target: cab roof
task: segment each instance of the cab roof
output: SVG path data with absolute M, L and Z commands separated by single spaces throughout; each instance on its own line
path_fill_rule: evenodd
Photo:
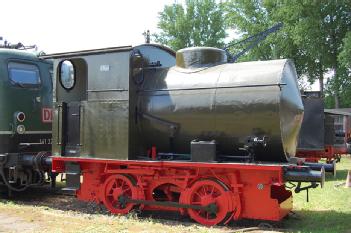
M 38 56 L 32 52 L 31 52 L 24 50 L 13 49 L 5 48 L 0 48 L 0 55 L 14 56 L 27 57 L 32 59 L 34 58 L 38 58 Z
M 113 47 L 109 47 L 105 48 L 88 50 L 84 50 L 69 52 L 57 53 L 45 55 L 40 56 L 40 58 L 47 59 L 56 59 L 73 57 L 80 56 L 98 54 L 111 53 L 115 52 L 128 51 L 132 50 L 133 48 L 137 48 L 141 46 L 145 46 L 156 47 L 162 49 L 166 51 L 172 55 L 175 56 L 175 52 L 171 49 L 165 46 L 157 44 L 140 44 L 142 45 L 134 46 L 127 46 Z

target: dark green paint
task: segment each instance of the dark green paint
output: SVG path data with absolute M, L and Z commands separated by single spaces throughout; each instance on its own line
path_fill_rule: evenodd
M 42 123 L 42 108 L 52 108 L 52 82 L 51 75 L 52 63 L 48 61 L 39 58 L 34 54 L 24 51 L 20 51 L 12 49 L 0 49 L 0 133 L 3 137 L 0 143 L 0 148 L 1 152 L 9 152 L 10 149 L 14 153 L 18 148 L 12 142 L 16 135 L 15 130 L 18 124 L 24 125 L 27 131 L 51 131 L 51 123 Z M 40 73 L 41 83 L 38 87 L 32 88 L 16 86 L 9 81 L 8 68 L 8 62 L 17 62 L 21 63 L 32 64 L 38 67 Z M 24 123 L 17 123 L 15 116 L 15 112 L 24 112 L 26 116 Z M 9 131 L 15 132 L 11 135 Z

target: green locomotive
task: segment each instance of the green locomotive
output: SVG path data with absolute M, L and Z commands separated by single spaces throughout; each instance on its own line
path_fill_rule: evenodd
M 41 59 L 33 53 L 8 46 L 0 46 L 0 184 L 7 186 L 10 191 L 22 191 L 31 186 L 42 184 L 45 180 L 45 173 L 49 171 L 51 144 L 52 101 L 52 62 Z

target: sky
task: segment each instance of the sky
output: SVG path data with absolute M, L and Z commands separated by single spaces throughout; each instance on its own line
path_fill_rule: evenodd
M 136 45 L 144 43 L 143 31 L 150 30 L 152 34 L 157 31 L 158 13 L 163 10 L 164 6 L 177 2 L 182 2 L 178 0 L 77 0 L 0 0 L 0 36 L 12 43 L 22 42 L 25 46 L 34 44 L 46 53 L 52 53 L 70 51 L 129 45 Z
M 0 37 L 2 37 L 11 43 L 21 42 L 25 45 L 37 45 L 39 51 L 43 51 L 47 54 L 80 50 L 131 45 L 138 45 L 144 43 L 145 39 L 142 33 L 148 29 L 152 33 L 158 32 L 157 24 L 158 22 L 158 13 L 162 11 L 165 5 L 169 5 L 176 2 L 182 4 L 185 0 L 84 0 L 0 0 Z M 318 82 L 312 85 L 312 90 L 319 90 Z

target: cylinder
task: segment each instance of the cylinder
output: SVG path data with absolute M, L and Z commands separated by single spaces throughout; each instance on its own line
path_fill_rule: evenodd
M 198 68 L 212 66 L 226 63 L 227 61 L 227 57 L 225 51 L 220 49 L 208 47 L 194 47 L 190 48 L 187 48 L 177 51 L 176 56 L 176 66 L 182 68 Z
M 300 129 L 303 113 L 303 106 L 297 83 L 297 76 L 293 63 L 289 60 L 280 60 L 247 62 L 230 64 L 223 61 L 224 57 L 222 50 L 205 51 L 206 54 L 219 53 L 211 66 L 210 59 L 193 59 L 199 64 L 191 66 L 189 61 L 176 63 L 182 67 L 176 66 L 165 69 L 149 69 L 144 72 L 144 83 L 139 87 L 138 96 L 138 109 L 140 117 L 139 132 L 146 147 L 155 146 L 159 152 L 183 153 L 190 153 L 190 141 L 195 140 L 215 140 L 217 144 L 217 152 L 226 155 L 239 155 L 241 150 L 248 142 L 248 137 L 267 138 L 266 146 L 255 150 L 255 160 L 286 162 L 290 156 L 295 156 L 298 134 Z M 186 56 L 178 51 L 177 58 L 182 55 L 181 61 L 190 53 L 185 50 Z M 201 57 L 201 49 L 195 49 L 196 54 L 195 58 Z
M 301 167 L 285 167 L 283 176 L 285 181 L 296 182 L 315 182 L 320 183 L 322 188 L 324 186 L 325 178 L 325 174 L 324 167 L 321 167 L 321 170 L 317 171 L 313 170 L 309 167 L 303 167 L 299 166 Z
M 311 168 L 312 170 L 319 171 L 323 168 L 322 167 L 324 168 L 325 172 L 332 173 L 335 178 L 336 174 L 336 162 L 335 160 L 331 163 L 311 163 L 307 162 L 303 163 L 303 166 L 307 166 Z

